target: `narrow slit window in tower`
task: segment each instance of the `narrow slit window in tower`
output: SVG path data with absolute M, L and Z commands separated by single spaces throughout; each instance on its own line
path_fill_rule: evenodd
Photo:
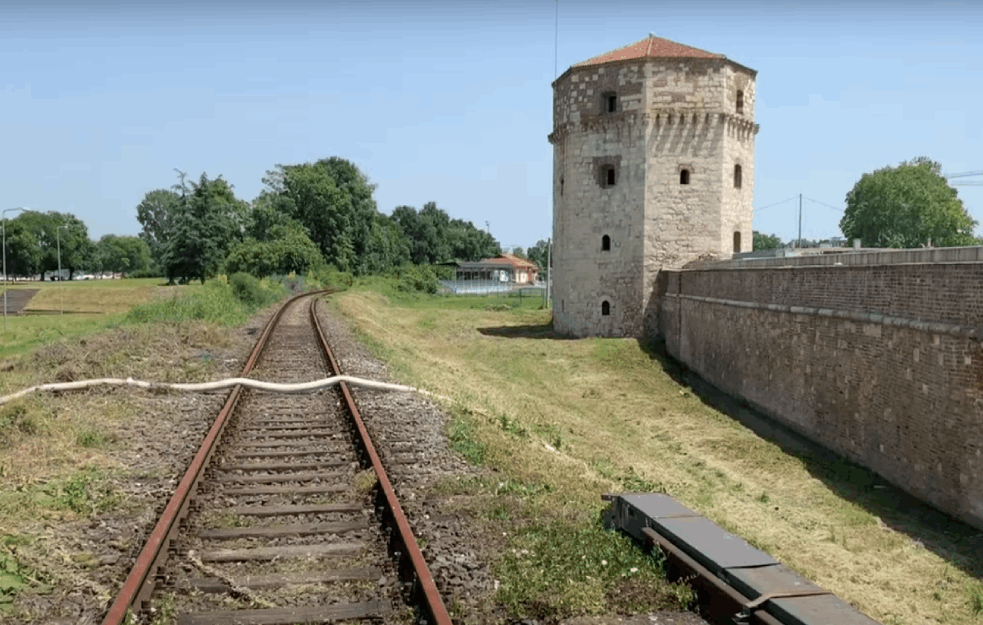
M 602 316 L 609 316 L 610 314 L 610 303 L 606 300 L 602 302 L 601 307 L 601 312 Z
M 616 173 L 613 165 L 602 165 L 600 172 L 600 184 L 602 188 L 614 186 L 616 182 Z
M 742 90 L 738 90 L 736 96 L 736 111 L 739 115 L 743 113 L 744 103 L 744 95 Z
M 740 231 L 735 231 L 733 234 L 733 252 L 736 254 L 741 252 L 741 235 Z
M 603 110 L 607 113 L 612 113 L 617 112 L 617 94 L 608 92 L 603 95 Z
M 563 196 L 564 188 L 564 179 L 562 176 L 560 179 L 560 196 Z
M 602 235 L 601 247 L 602 251 L 610 251 L 611 247 L 611 241 L 609 235 Z
M 734 188 L 741 188 L 742 184 L 742 168 L 739 164 L 734 166 Z
M 680 174 L 679 183 L 682 185 L 686 185 L 690 184 L 690 173 L 688 169 L 681 169 Z

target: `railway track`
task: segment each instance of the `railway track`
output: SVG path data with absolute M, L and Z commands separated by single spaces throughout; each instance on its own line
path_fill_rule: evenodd
M 376 622 L 450 624 L 449 618 L 348 388 L 342 386 L 309 394 L 286 395 L 234 388 L 105 618 L 104 624 L 171 622 L 187 625 L 210 623 L 273 624 L 352 622 L 368 619 Z M 266 326 L 243 372 L 274 382 L 295 382 L 341 374 L 316 320 L 317 295 L 306 295 L 290 299 Z

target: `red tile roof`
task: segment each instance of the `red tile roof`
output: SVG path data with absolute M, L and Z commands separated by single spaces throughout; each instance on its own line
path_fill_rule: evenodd
M 478 262 L 459 263 L 459 265 L 467 265 L 471 266 L 478 265 L 510 265 L 516 268 L 522 268 L 538 270 L 538 265 L 530 261 L 518 257 L 512 254 L 501 254 L 499 256 L 482 260 Z
M 710 52 L 681 44 L 665 39 L 651 35 L 635 43 L 600 55 L 574 65 L 573 67 L 578 67 L 602 64 L 614 61 L 645 58 L 708 58 L 727 59 L 724 55 Z
M 538 265 L 528 260 L 516 256 L 512 254 L 505 253 L 500 255 L 499 258 L 504 258 L 516 267 L 519 268 L 523 267 L 528 268 L 538 269 Z

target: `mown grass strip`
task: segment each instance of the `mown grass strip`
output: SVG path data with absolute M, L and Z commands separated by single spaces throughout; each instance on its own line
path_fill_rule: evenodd
M 568 340 L 551 333 L 549 310 L 496 308 L 484 297 L 404 297 L 370 284 L 335 297 L 339 311 L 352 319 L 372 350 L 389 363 L 396 379 L 455 399 L 448 435 L 452 445 L 468 459 L 492 467 L 503 476 L 502 483 L 548 485 L 532 493 L 499 492 L 494 486 L 476 486 L 471 490 L 482 503 L 477 512 L 506 535 L 503 553 L 527 548 L 545 525 L 572 526 L 589 535 L 601 507 L 600 496 L 605 491 L 663 491 L 767 552 L 882 622 L 975 624 L 980 617 L 983 536 L 956 526 L 937 513 L 906 505 L 902 507 L 868 470 L 824 455 L 784 451 L 713 407 L 726 403 L 690 388 L 674 367 L 646 344 L 626 339 Z M 498 596 L 517 615 L 538 613 L 536 594 L 517 595 L 536 564 L 529 558 L 530 572 L 522 572 L 518 561 L 502 555 L 495 570 L 509 594 Z M 569 610 L 612 610 L 614 602 L 598 599 Z M 580 591 L 596 598 L 606 595 L 600 580 Z

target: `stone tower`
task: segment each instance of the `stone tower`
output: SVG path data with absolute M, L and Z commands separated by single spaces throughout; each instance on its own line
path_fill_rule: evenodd
M 754 123 L 755 71 L 715 54 L 649 35 L 641 41 L 571 66 L 554 83 L 554 127 L 549 139 L 554 149 L 553 273 L 554 289 L 554 327 L 560 333 L 577 336 L 639 337 L 655 326 L 649 306 L 660 270 L 678 267 L 707 254 L 722 258 L 752 248 L 753 143 L 759 126 Z

